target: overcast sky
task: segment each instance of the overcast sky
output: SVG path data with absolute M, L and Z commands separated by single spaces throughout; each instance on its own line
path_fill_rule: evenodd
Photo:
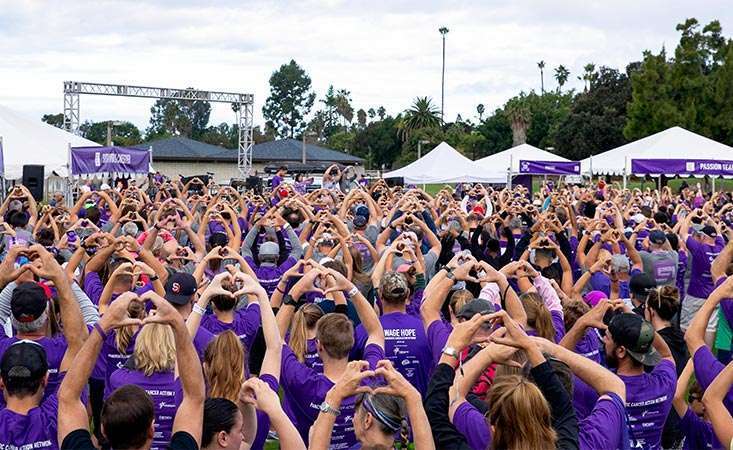
M 644 49 L 674 48 L 679 38 L 674 25 L 692 16 L 702 23 L 718 18 L 727 36 L 733 35 L 733 11 L 730 0 L 673 1 L 669 0 L 595 0 L 395 1 L 368 1 L 313 0 L 258 2 L 245 0 L 210 2 L 192 0 L 166 1 L 45 1 L 0 0 L 0 103 L 38 118 L 43 114 L 63 111 L 62 81 L 67 80 L 116 83 L 180 88 L 191 87 L 255 94 L 255 124 L 262 124 L 261 108 L 269 92 L 268 78 L 282 64 L 294 59 L 309 73 L 319 99 L 330 84 L 351 91 L 354 109 L 384 106 L 393 115 L 409 106 L 415 96 L 430 96 L 440 105 L 441 37 L 437 28 L 447 26 L 445 120 L 453 120 L 459 112 L 464 118 L 475 117 L 478 102 L 491 111 L 522 90 L 539 90 L 540 80 L 537 61 L 545 60 L 545 89 L 557 86 L 551 72 L 561 63 L 571 70 L 571 87 L 582 87 L 582 82 L 576 79 L 587 62 L 623 69 L 628 62 L 640 59 Z M 81 120 L 129 120 L 145 128 L 152 100 L 81 96 Z M 234 122 L 234 115 L 227 104 L 213 107 L 211 123 Z

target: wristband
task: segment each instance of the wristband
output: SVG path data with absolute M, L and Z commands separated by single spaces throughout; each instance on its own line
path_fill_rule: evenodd
M 205 308 L 204 308 L 197 304 L 195 304 L 194 303 L 192 312 L 197 313 L 203 316 L 204 315 L 206 311 Z
M 276 291 L 284 295 L 286 294 L 286 292 L 280 289 L 278 284 L 276 287 Z
M 152 284 L 152 282 L 157 281 L 160 279 L 158 275 L 157 274 L 151 277 L 149 277 L 149 280 Z
M 360 292 L 358 288 L 355 286 L 348 291 L 348 294 L 351 299 L 352 298 L 356 296 Z
M 283 304 L 286 305 L 292 306 L 297 308 L 298 301 L 294 299 L 291 295 L 287 294 L 284 298 L 283 300 Z
M 103 328 L 99 324 L 99 322 L 96 322 L 93 327 L 99 334 L 104 342 L 105 339 L 106 341 L 107 335 Z

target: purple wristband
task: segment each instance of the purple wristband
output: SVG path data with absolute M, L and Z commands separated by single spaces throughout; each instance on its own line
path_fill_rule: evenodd
M 96 322 L 93 327 L 98 332 L 104 342 L 105 339 L 106 341 L 107 335 L 99 323 L 100 322 Z

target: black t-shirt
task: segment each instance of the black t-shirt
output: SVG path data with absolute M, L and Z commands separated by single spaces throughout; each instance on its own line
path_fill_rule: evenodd
M 93 444 L 89 431 L 85 429 L 80 429 L 69 433 L 63 441 L 61 446 L 61 450 L 97 450 Z M 188 433 L 184 431 L 179 431 L 172 435 L 171 441 L 168 446 L 168 450 L 199 450 L 199 446 L 196 443 L 195 439 Z

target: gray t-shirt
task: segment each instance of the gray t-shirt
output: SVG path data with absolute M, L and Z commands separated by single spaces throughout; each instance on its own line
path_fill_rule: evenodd
M 643 251 L 639 252 L 643 265 L 643 272 L 655 279 L 657 286 L 670 285 L 675 285 L 676 281 L 679 256 L 677 252 L 673 250 L 667 251 L 652 251 L 654 252 Z

